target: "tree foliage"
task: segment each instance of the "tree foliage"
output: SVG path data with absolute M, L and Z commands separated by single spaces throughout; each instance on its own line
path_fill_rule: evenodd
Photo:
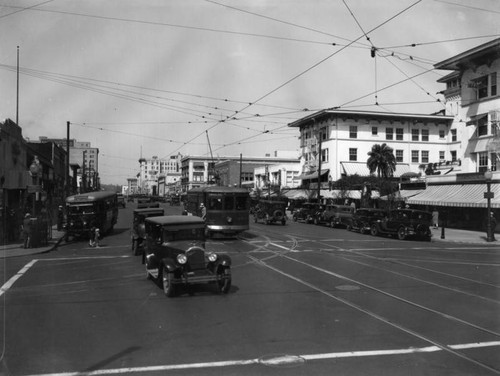
M 381 144 L 374 144 L 371 150 L 368 154 L 367 167 L 372 175 L 376 170 L 378 178 L 387 178 L 392 177 L 394 172 L 396 168 L 396 160 L 392 148 L 385 143 Z

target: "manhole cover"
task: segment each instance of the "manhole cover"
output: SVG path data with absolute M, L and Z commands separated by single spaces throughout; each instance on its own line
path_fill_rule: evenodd
M 353 285 L 338 285 L 340 286 L 336 286 L 336 289 L 344 291 L 352 291 L 359 290 L 360 288 L 359 286 Z
M 263 365 L 275 367 L 293 367 L 301 365 L 305 363 L 305 359 L 299 356 L 292 355 L 283 355 L 272 355 L 261 357 L 258 362 Z

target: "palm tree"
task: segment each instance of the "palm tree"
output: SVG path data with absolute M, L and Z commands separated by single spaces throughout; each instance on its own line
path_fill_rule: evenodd
M 377 170 L 377 176 L 384 178 L 392 177 L 394 172 L 396 168 L 396 162 L 395 157 L 393 153 L 393 149 L 385 143 L 381 144 L 383 145 L 377 144 L 373 145 L 371 150 L 372 151 L 368 152 L 369 157 L 367 161 L 367 166 L 372 174 Z

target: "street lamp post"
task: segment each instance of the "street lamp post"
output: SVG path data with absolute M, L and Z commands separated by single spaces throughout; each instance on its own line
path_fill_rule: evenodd
M 494 194 L 495 193 L 491 192 L 491 188 L 492 172 L 488 170 L 484 174 L 484 175 L 486 182 L 487 188 L 487 192 L 484 193 L 484 198 L 488 199 L 487 200 L 487 242 L 492 242 L 493 240 L 492 226 L 491 219 L 491 199 L 494 198 Z

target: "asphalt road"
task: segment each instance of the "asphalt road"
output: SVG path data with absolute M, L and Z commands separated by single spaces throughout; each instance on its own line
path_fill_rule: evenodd
M 89 248 L 85 242 L 68 243 L 48 254 L 5 259 L 0 272 L 4 287 L 1 297 L 2 317 L 1 370 L 5 375 L 91 375 L 114 374 L 139 375 L 288 375 L 500 375 L 500 272 L 500 252 L 492 248 L 439 242 L 402 241 L 289 221 L 286 226 L 251 223 L 251 229 L 236 239 L 208 241 L 207 248 L 228 253 L 232 258 L 233 287 L 228 295 L 218 295 L 212 286 L 196 288 L 194 295 L 185 294 L 175 298 L 167 298 L 155 283 L 147 278 L 139 257 L 132 255 L 130 237 L 133 204 L 120 210 L 119 222 L 113 234 L 104 238 L 100 248 Z M 167 214 L 177 214 L 181 208 L 165 206 Z

